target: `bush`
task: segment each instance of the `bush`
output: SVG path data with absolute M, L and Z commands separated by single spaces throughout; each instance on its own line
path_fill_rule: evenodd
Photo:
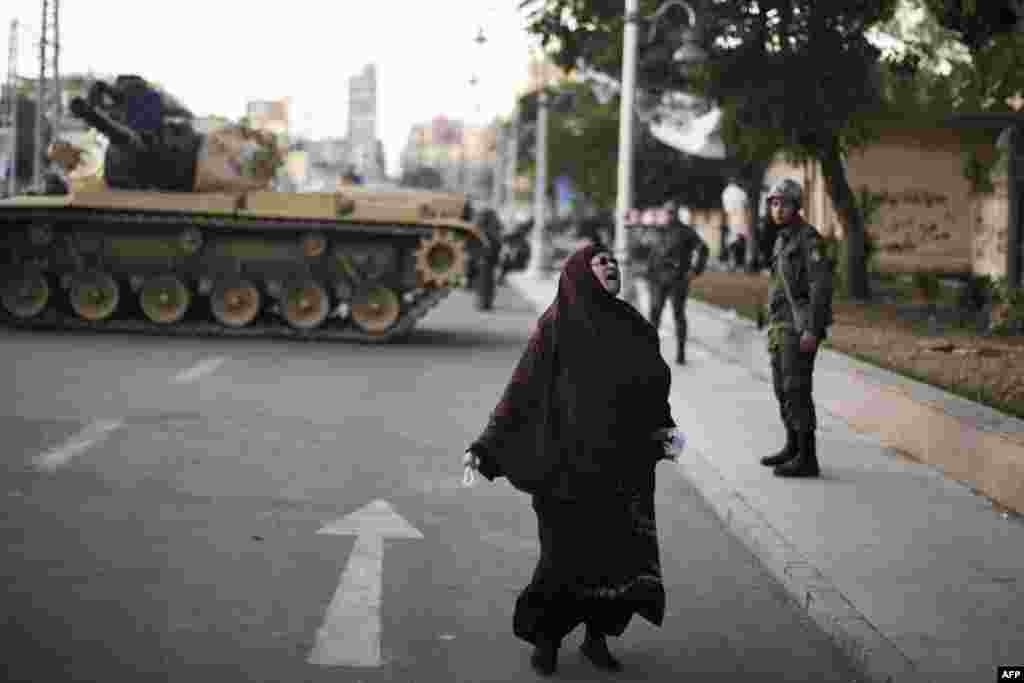
M 915 290 L 920 293 L 927 302 L 932 303 L 936 301 L 941 290 L 941 283 L 937 274 L 933 272 L 921 271 L 915 271 L 912 276 L 912 283 Z
M 992 279 L 986 275 L 980 275 L 971 273 L 964 281 L 964 287 L 960 290 L 958 300 L 958 307 L 963 310 L 974 312 L 982 311 L 991 301 L 993 296 L 992 290 L 993 286 Z
M 838 239 L 835 235 L 829 235 L 823 239 L 826 246 L 826 254 L 833 264 L 833 290 L 838 294 L 847 295 L 846 284 L 846 241 Z M 869 232 L 865 232 L 865 260 L 868 272 L 876 272 L 875 262 L 878 249 L 877 241 Z
M 1024 288 L 1011 286 L 1006 278 L 1002 277 L 995 281 L 993 288 L 993 298 L 994 302 L 991 319 L 991 331 L 995 333 L 1012 334 L 1018 334 L 1024 332 Z

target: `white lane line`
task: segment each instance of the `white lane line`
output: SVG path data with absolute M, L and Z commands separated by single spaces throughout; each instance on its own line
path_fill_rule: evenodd
M 109 433 L 119 428 L 123 424 L 123 420 L 99 420 L 92 423 L 72 437 L 58 448 L 37 456 L 33 461 L 36 467 L 43 470 L 52 471 L 69 461 L 95 444 L 104 440 Z
M 187 383 L 192 382 L 216 370 L 226 359 L 221 357 L 207 359 L 184 371 L 175 376 L 174 383 Z

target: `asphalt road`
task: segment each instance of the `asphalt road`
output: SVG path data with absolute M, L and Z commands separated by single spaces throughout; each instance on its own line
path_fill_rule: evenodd
M 513 290 L 503 288 L 491 315 L 476 313 L 469 295 L 459 291 L 426 318 L 408 342 L 383 346 L 0 331 L 0 429 L 5 443 L 0 451 L 0 650 L 7 681 L 217 681 L 395 681 L 430 683 L 533 680 L 528 646 L 511 636 L 512 604 L 537 559 L 536 521 L 527 498 L 505 482 L 461 486 L 460 454 L 484 423 L 523 347 L 536 313 Z M 673 464 L 661 463 L 658 472 L 657 509 L 668 604 L 662 629 L 638 619 L 610 647 L 621 656 L 626 672 L 602 678 L 577 652 L 581 629 L 569 637 L 562 651 L 558 680 L 645 680 L 858 681 L 843 657 L 743 545 L 731 537 Z M 317 533 L 335 523 L 335 534 Z

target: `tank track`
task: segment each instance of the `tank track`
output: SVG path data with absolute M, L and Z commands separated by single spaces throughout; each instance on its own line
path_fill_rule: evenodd
M 411 332 L 416 323 L 451 293 L 451 287 L 429 289 L 404 307 L 403 315 L 394 326 L 382 333 L 372 334 L 360 331 L 351 324 L 330 317 L 320 327 L 309 330 L 299 330 L 265 312 L 249 325 L 239 328 L 226 327 L 213 321 L 183 321 L 169 325 L 155 323 L 144 318 L 121 319 L 117 315 L 104 321 L 90 321 L 60 310 L 52 305 L 36 317 L 26 319 L 18 318 L 0 308 L 0 325 L 13 329 L 123 333 L 183 337 L 279 338 L 306 341 L 340 341 L 378 344 L 398 339 Z M 67 221 L 72 218 L 86 223 L 101 218 L 105 222 L 181 226 L 182 217 L 147 213 L 103 212 L 87 210 L 52 212 L 35 210 L 23 211 L 16 210 L 6 212 L 14 219 L 3 222 L 40 221 Z M 241 220 L 226 217 L 195 215 L 189 217 L 189 223 L 198 227 L 229 228 L 243 226 L 259 229 L 294 229 L 298 226 L 311 228 L 338 228 L 337 223 L 310 219 L 245 218 Z M 345 224 L 345 231 L 406 236 L 418 232 L 428 237 L 433 229 L 424 227 L 417 231 L 415 226 L 363 225 Z
M 231 328 L 207 321 L 185 321 L 169 325 L 161 325 L 142 318 L 90 321 L 50 308 L 35 318 L 25 319 L 16 318 L 5 311 L 0 311 L 0 324 L 17 329 L 132 333 L 162 336 L 260 338 L 282 338 L 307 341 L 342 341 L 372 343 L 382 343 L 399 338 L 409 333 L 417 322 L 450 293 L 450 287 L 428 292 L 407 308 L 403 316 L 392 328 L 381 334 L 367 334 L 349 326 L 344 327 L 335 319 L 329 319 L 321 327 L 310 330 L 299 330 L 263 315 L 247 327 Z

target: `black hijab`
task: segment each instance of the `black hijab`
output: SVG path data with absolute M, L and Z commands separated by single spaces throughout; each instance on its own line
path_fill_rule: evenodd
M 505 475 L 516 486 L 533 494 L 549 485 L 556 470 L 599 486 L 598 479 L 612 484 L 639 466 L 652 466 L 651 447 L 660 448 L 648 438 L 656 428 L 674 426 L 667 407 L 671 374 L 660 353 L 658 333 L 633 307 L 605 290 L 591 269 L 591 258 L 608 249 L 594 244 L 577 250 L 566 262 L 560 275 L 557 297 L 540 318 L 525 351 L 483 435 L 470 447 L 481 456 L 481 473 L 490 478 Z

